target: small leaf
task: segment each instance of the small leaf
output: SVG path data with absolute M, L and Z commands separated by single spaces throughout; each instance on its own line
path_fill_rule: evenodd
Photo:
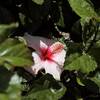
M 62 11 L 62 7 L 60 5 L 59 7 L 60 13 L 60 17 L 58 22 L 57 23 L 58 26 L 63 27 L 65 26 L 64 21 L 64 19 Z
M 86 54 L 82 54 L 84 55 L 78 57 L 74 59 L 71 59 L 73 60 L 69 62 L 72 62 L 66 65 L 66 63 L 64 68 L 68 70 L 75 70 L 80 71 L 84 73 L 88 73 L 87 74 L 92 71 L 93 71 L 97 68 L 97 64 L 96 64 L 95 60 L 92 60 L 94 59 L 90 56 Z M 73 54 L 69 56 L 69 60 L 75 56 L 75 54 Z
M 99 88 L 99 93 L 100 91 L 100 72 L 97 72 L 94 77 L 90 78 L 93 82 L 95 82 Z
M 37 4 L 42 5 L 44 2 L 44 0 L 31 0 Z
M 97 17 L 98 16 L 95 11 L 91 2 L 89 1 L 91 0 L 68 0 L 70 5 L 72 8 L 79 16 L 83 18 L 90 17 Z
M 19 17 L 22 24 L 23 25 L 25 25 L 25 20 L 26 16 L 24 14 L 20 13 L 19 12 Z
M 82 86 L 85 86 L 85 84 L 83 84 L 80 78 L 76 77 L 77 83 Z

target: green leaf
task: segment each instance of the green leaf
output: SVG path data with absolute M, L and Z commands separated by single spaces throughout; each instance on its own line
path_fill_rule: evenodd
M 0 100 L 21 100 L 21 86 L 20 82 L 21 84 L 21 79 L 18 75 L 13 73 L 10 71 L 9 71 L 4 67 L 0 67 Z
M 20 13 L 19 12 L 19 17 L 22 25 L 25 25 L 25 20 L 26 16 L 24 14 Z
M 81 54 L 77 53 L 72 53 L 74 54 L 70 54 L 69 57 L 68 56 L 65 62 L 65 66 L 64 66 L 65 68 L 67 64 L 68 65 L 72 63 L 73 61 L 81 56 Z
M 82 22 L 81 20 L 82 30 L 83 31 L 82 34 L 83 46 L 83 50 L 86 52 L 88 52 L 93 45 L 94 45 L 95 41 L 97 41 L 99 39 L 100 35 L 99 31 L 100 31 L 98 22 L 93 18 L 91 19 L 87 18 L 89 19 L 86 19 Z
M 94 58 L 96 61 L 98 65 L 99 68 L 100 64 L 100 41 L 98 41 L 98 43 L 97 41 L 91 49 L 90 49 L 89 53 L 93 58 L 94 56 Z
M 52 76 L 48 74 L 47 74 L 43 76 L 39 79 L 33 82 L 32 86 L 34 87 L 31 87 L 31 91 L 28 95 L 24 96 L 22 100 L 57 100 L 61 98 L 64 94 L 66 90 L 66 89 L 63 85 L 62 83 L 58 82 L 55 80 L 54 80 Z
M 68 45 L 68 50 L 67 54 L 70 55 L 68 54 L 77 53 L 75 52 L 81 53 L 82 51 L 82 43 L 78 43 L 70 42 Z
M 94 71 L 97 67 L 97 65 L 95 61 L 96 60 L 92 60 L 94 59 L 90 56 L 86 54 L 81 55 L 81 56 L 74 54 L 73 54 L 69 56 L 68 61 L 70 61 L 70 63 L 66 64 L 65 62 L 65 65 L 64 69 L 70 70 L 74 70 L 81 71 L 83 73 L 87 73 L 87 74 L 92 71 Z M 66 60 L 66 62 L 67 62 L 67 61 Z
M 87 79 L 83 78 L 83 80 L 81 80 L 83 84 L 84 84 L 86 89 L 89 91 L 91 91 L 91 93 L 98 94 L 99 93 L 99 89 L 96 83 L 90 79 L 88 77 Z
M 10 81 L 11 75 L 12 77 L 12 73 L 5 68 L 1 66 L 0 67 L 0 92 L 4 92 L 8 87 Z
M 60 13 L 60 17 L 58 22 L 57 23 L 58 26 L 63 27 L 65 26 L 64 21 L 64 19 L 62 11 L 62 7 L 60 5 L 59 7 Z
M 82 86 L 85 86 L 79 77 L 76 77 L 77 83 Z
M 7 98 L 9 98 L 6 94 L 0 93 L 0 100 L 10 100 Z
M 31 0 L 37 4 L 42 5 L 44 2 L 44 0 Z
M 22 100 L 56 100 L 60 99 L 61 96 L 63 96 L 65 91 L 63 87 L 62 88 L 62 89 L 58 91 L 56 91 L 51 88 L 52 89 L 47 89 L 35 92 L 29 96 L 31 96 L 31 99 L 30 97 L 26 97 Z
M 33 63 L 29 60 L 25 58 L 21 57 L 16 57 L 4 56 L 6 57 L 2 57 L 0 58 L 3 62 L 4 64 L 5 62 L 8 63 L 13 66 L 21 67 L 25 66 L 23 67 L 28 66 Z
M 11 81 L 10 79 L 8 90 L 7 88 L 6 93 L 8 94 L 9 98 L 9 100 L 21 100 L 21 83 L 20 85 L 21 81 L 21 78 L 16 74 L 15 74 L 11 77 Z
M 93 82 L 95 82 L 99 88 L 99 93 L 100 91 L 100 72 L 97 72 L 94 77 L 90 78 Z
M 89 1 L 91 0 L 68 0 L 70 5 L 72 8 L 76 13 L 77 14 L 81 17 L 83 18 L 90 17 L 95 17 L 99 16 L 97 15 L 91 2 Z
M 18 23 L 12 23 L 10 24 L 0 24 L 0 42 L 4 41 L 11 33 L 11 31 L 17 27 L 18 27 Z
M 99 39 L 96 43 L 96 47 L 99 48 L 100 48 L 100 41 Z
M 0 65 L 6 65 L 6 68 L 8 64 L 8 67 L 16 67 L 14 66 L 19 67 L 24 67 L 31 66 L 33 64 L 32 61 L 33 63 L 31 53 L 24 43 L 23 43 L 16 39 L 12 39 L 10 38 L 6 40 L 2 43 L 1 42 L 0 51 Z

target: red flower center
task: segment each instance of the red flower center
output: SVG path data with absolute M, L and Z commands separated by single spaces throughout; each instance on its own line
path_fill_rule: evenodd
M 51 61 L 52 59 L 52 55 L 53 57 L 51 50 L 48 48 L 41 48 L 41 59 L 43 60 L 47 60 Z

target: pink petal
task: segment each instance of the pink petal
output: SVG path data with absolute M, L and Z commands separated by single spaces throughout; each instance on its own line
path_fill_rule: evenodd
M 58 42 L 54 43 L 54 44 L 50 46 L 50 49 L 52 52 L 53 53 L 52 60 L 53 61 L 56 63 L 62 68 L 64 64 L 66 53 L 66 51 L 64 49 L 64 45 L 62 43 Z
M 50 46 L 50 51 L 51 49 L 52 53 L 57 53 L 61 52 L 64 48 L 64 45 L 63 44 L 59 42 L 56 42 Z
M 40 52 L 40 48 L 42 47 L 46 47 L 47 49 L 47 47 L 52 45 L 54 42 L 55 41 L 42 37 L 36 36 L 32 36 L 26 33 L 24 36 L 25 40 L 26 39 L 28 46 L 34 49 L 38 52 Z

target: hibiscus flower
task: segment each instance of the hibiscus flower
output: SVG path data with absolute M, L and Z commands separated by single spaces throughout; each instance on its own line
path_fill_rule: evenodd
M 45 72 L 50 74 L 54 76 L 53 77 L 57 80 L 61 80 L 60 79 L 61 72 L 63 71 L 64 60 L 65 62 L 66 51 L 64 50 L 64 46 L 63 44 L 59 42 L 54 42 L 56 41 L 52 40 L 42 37 L 36 36 L 32 36 L 28 34 L 25 34 L 24 38 L 26 39 L 27 45 L 35 50 L 35 51 L 32 52 L 32 56 L 34 61 L 34 65 L 33 66 L 29 68 L 25 68 L 26 70 L 35 75 L 37 74 L 39 70 L 44 69 L 45 69 Z

